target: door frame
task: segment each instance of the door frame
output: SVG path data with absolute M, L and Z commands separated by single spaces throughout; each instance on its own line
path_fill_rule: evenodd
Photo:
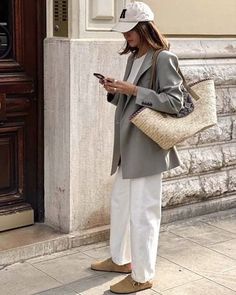
M 37 182 L 38 186 L 37 190 L 38 194 L 36 202 L 37 204 L 38 211 L 34 219 L 39 222 L 44 222 L 44 40 L 46 37 L 46 28 L 47 30 L 46 23 L 46 0 L 37 0 L 37 20 L 38 18 L 37 25 L 37 39 L 41 41 L 38 44 L 38 62 L 37 60 L 38 68 L 38 112 L 38 126 L 37 130 L 38 138 L 38 151 L 37 155 L 38 155 L 37 159 L 38 175 Z

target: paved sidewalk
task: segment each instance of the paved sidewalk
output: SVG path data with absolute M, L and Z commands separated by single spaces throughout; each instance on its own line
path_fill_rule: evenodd
M 152 289 L 137 293 L 141 295 L 152 295 L 156 294 L 171 295 L 236 295 L 236 209 L 229 210 L 164 225 L 161 228 L 158 252 L 155 283 Z M 30 294 L 53 295 L 90 295 L 111 294 L 108 287 L 125 276 L 123 275 L 91 271 L 90 266 L 92 261 L 109 257 L 109 247 L 107 243 L 101 243 L 77 248 L 39 258 L 32 259 L 6 267 L 0 271 L 0 295 L 26 295 Z

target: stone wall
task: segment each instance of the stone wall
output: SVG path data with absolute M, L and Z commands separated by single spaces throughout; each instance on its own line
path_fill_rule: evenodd
M 219 59 L 213 59 L 213 54 L 207 53 L 204 60 L 195 56 L 195 60 L 187 59 L 181 59 L 182 68 L 189 80 L 197 80 L 198 78 L 213 77 L 215 81 L 216 88 L 218 121 L 218 125 L 204 131 L 181 143 L 178 147 L 182 161 L 181 167 L 172 170 L 168 172 L 164 173 L 163 204 L 163 208 L 169 208 L 185 204 L 190 204 L 204 201 L 215 198 L 226 198 L 236 193 L 236 59 L 230 55 L 225 52 Z M 218 55 L 221 50 L 228 47 L 226 46 L 219 48 Z M 232 44 L 232 49 L 235 48 Z

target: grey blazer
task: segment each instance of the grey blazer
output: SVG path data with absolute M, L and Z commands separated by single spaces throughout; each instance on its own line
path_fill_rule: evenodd
M 129 96 L 121 94 L 107 94 L 107 100 L 116 106 L 113 155 L 111 174 L 115 173 L 121 162 L 123 179 L 129 179 L 143 177 L 153 175 L 171 169 L 180 165 L 180 161 L 175 147 L 169 150 L 164 150 L 157 144 L 148 137 L 133 124 L 129 120 L 130 116 L 141 107 L 144 106 L 167 113 L 174 114 L 180 110 L 183 104 L 183 96 L 181 88 L 182 79 L 177 71 L 178 63 L 178 59 L 176 55 L 169 51 L 165 50 L 160 53 L 157 58 L 157 73 L 156 84 L 157 89 L 153 90 L 149 88 L 151 76 L 152 57 L 154 52 L 150 48 L 137 75 L 134 82 L 138 87 L 137 96 Z M 127 80 L 135 57 L 132 53 L 128 59 L 124 79 Z

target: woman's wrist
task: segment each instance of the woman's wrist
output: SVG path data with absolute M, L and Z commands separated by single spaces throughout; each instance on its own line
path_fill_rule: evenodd
M 132 94 L 133 96 L 137 96 L 138 87 L 135 85 L 134 85 Z

